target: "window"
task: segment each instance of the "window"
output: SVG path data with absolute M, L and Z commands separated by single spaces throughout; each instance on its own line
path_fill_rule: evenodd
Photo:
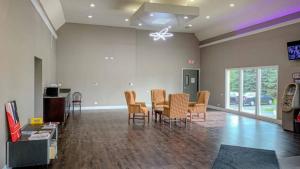
M 276 118 L 277 114 L 277 94 L 278 74 L 278 69 L 276 68 L 262 68 L 261 70 L 261 74 L 260 97 L 260 108 L 259 115 L 267 117 Z
M 239 110 L 239 98 L 240 86 L 239 82 L 240 76 L 240 71 L 236 69 L 232 69 L 234 70 L 229 70 L 228 74 L 229 86 L 228 84 L 229 90 L 228 88 L 230 98 L 228 100 L 227 107 L 233 110 Z
M 245 69 L 241 70 L 243 76 L 241 77 L 243 78 L 242 83 L 243 89 L 242 106 L 242 112 L 250 113 L 251 114 L 255 114 L 255 110 L 256 110 L 255 106 L 256 102 L 257 81 L 257 77 L 256 79 L 257 73 L 257 71 L 258 70 L 250 68 L 252 69 Z
M 226 71 L 226 108 L 232 110 L 257 116 L 261 116 L 276 119 L 277 115 L 277 111 L 278 73 L 278 66 L 273 66 L 271 67 L 260 67 L 250 68 L 228 69 Z

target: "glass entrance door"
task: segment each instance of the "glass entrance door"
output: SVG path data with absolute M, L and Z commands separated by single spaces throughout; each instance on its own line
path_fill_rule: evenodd
M 242 83 L 243 88 L 241 94 L 242 92 L 242 103 L 241 108 L 242 106 L 242 112 L 253 114 L 255 114 L 256 110 L 256 101 L 257 83 L 257 70 L 255 69 L 245 69 L 240 71 L 242 71 Z
M 226 109 L 232 110 L 243 113 L 251 114 L 255 116 L 260 116 L 275 119 L 277 118 L 277 114 L 278 80 L 278 66 L 270 66 L 268 67 L 239 68 L 229 69 L 226 70 Z

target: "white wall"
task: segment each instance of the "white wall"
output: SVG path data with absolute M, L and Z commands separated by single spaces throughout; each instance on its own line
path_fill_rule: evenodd
M 0 119 L 0 169 L 5 165 L 5 147 L 7 138 L 6 117 L 4 111 L 4 104 L 11 100 L 16 100 L 18 105 L 20 119 L 23 126 L 28 122 L 28 119 L 34 116 L 34 55 L 43 59 L 43 85 L 56 82 L 56 64 L 55 41 L 51 41 L 51 35 L 47 28 L 37 13 L 36 13 L 29 0 L 1 0 L 0 3 L 0 105 L 2 105 Z
M 79 91 L 83 93 L 84 101 L 84 106 L 106 106 L 125 105 L 124 91 L 128 89 L 134 89 L 137 93 L 139 100 L 150 102 L 150 94 L 146 91 L 155 88 L 165 88 L 168 93 L 181 92 L 181 78 L 182 68 L 199 68 L 200 64 L 198 41 L 194 34 L 180 33 L 176 33 L 175 36 L 165 41 L 160 41 L 154 42 L 149 36 L 149 32 L 135 29 L 98 26 L 78 24 L 65 24 L 58 32 L 59 38 L 57 42 L 57 73 L 58 81 L 62 83 L 63 87 L 70 87 L 74 91 Z M 195 65 L 189 65 L 187 59 L 195 59 Z M 114 60 L 105 60 L 105 57 L 114 57 Z M 133 82 L 134 86 L 129 86 L 129 82 Z M 93 104 L 96 100 L 100 105 Z M 92 85 L 98 81 L 98 86 Z

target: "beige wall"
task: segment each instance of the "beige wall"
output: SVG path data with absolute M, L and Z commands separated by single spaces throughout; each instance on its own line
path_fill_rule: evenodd
M 201 63 L 201 89 L 211 91 L 211 96 L 209 104 L 214 106 L 223 107 L 225 106 L 225 69 L 228 68 L 251 67 L 256 66 L 262 66 L 279 65 L 279 97 L 281 97 L 283 93 L 282 93 L 285 86 L 292 81 L 291 76 L 292 72 L 300 72 L 300 61 L 295 62 L 288 60 L 287 51 L 287 42 L 298 40 L 300 39 L 300 24 L 293 25 L 281 28 L 234 40 L 200 49 Z M 281 120 L 281 112 L 277 115 Z M 279 113 L 281 109 L 279 106 Z
M 43 83 L 46 84 L 56 82 L 56 73 L 55 69 L 56 65 L 55 52 L 55 40 L 51 45 L 51 35 L 47 28 L 37 13 L 36 13 L 29 0 L 1 0 L 0 3 L 0 78 L 0 103 L 1 107 L 0 126 L 0 169 L 5 165 L 5 143 L 7 139 L 6 118 L 4 111 L 4 104 L 8 101 L 13 100 L 17 101 L 21 123 L 23 125 L 27 123 L 29 118 L 33 117 L 34 113 L 34 55 L 43 59 Z
M 198 41 L 193 34 L 177 33 L 171 38 L 166 41 L 160 41 L 154 42 L 149 36 L 149 31 L 138 31 L 134 29 L 97 26 L 78 24 L 65 24 L 58 32 L 59 38 L 57 42 L 57 73 L 58 81 L 62 83 L 63 87 L 70 87 L 74 91 L 79 91 L 83 93 L 84 101 L 84 106 L 105 106 L 125 105 L 125 101 L 123 92 L 128 89 L 133 89 L 137 91 L 138 99 L 149 102 L 151 94 L 146 91 L 155 88 L 166 88 L 168 93 L 181 92 L 181 78 L 182 68 L 199 68 L 200 64 Z M 187 59 L 195 59 L 195 65 L 189 65 Z M 105 60 L 105 57 L 114 57 L 114 60 Z M 130 81 L 135 85 L 129 86 Z M 94 104 L 95 101 L 99 102 L 99 105 Z M 98 86 L 93 85 L 98 82 Z

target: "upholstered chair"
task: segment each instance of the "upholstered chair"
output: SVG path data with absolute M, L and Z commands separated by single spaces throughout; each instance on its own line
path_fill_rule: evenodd
M 197 102 L 195 103 L 189 103 L 189 107 L 188 112 L 190 119 L 191 122 L 194 114 L 195 115 L 196 114 L 199 119 L 199 114 L 204 114 L 204 122 L 206 119 L 206 115 L 208 103 L 210 95 L 210 92 L 208 91 L 201 91 L 197 93 Z
M 152 90 L 151 91 L 152 110 L 152 115 L 155 109 L 163 109 L 164 106 L 169 104 L 168 103 L 168 102 L 166 98 L 166 91 L 163 89 L 154 89 Z
M 145 120 L 147 116 L 148 118 L 148 124 L 149 122 L 149 112 L 146 106 L 145 107 L 145 103 L 139 102 L 140 103 L 135 102 L 135 98 L 136 96 L 134 91 L 125 91 L 124 94 L 125 94 L 125 98 L 127 103 L 128 111 L 128 122 L 130 122 L 130 119 L 133 119 L 133 121 L 136 119 L 143 119 Z
M 189 95 L 187 94 L 181 93 L 179 94 L 170 94 L 169 97 L 169 102 L 168 106 L 164 106 L 163 117 L 167 117 L 169 120 L 169 124 L 171 128 L 171 122 L 174 121 L 180 121 L 180 123 L 183 119 L 186 125 L 186 114 L 188 111 L 189 99 Z

